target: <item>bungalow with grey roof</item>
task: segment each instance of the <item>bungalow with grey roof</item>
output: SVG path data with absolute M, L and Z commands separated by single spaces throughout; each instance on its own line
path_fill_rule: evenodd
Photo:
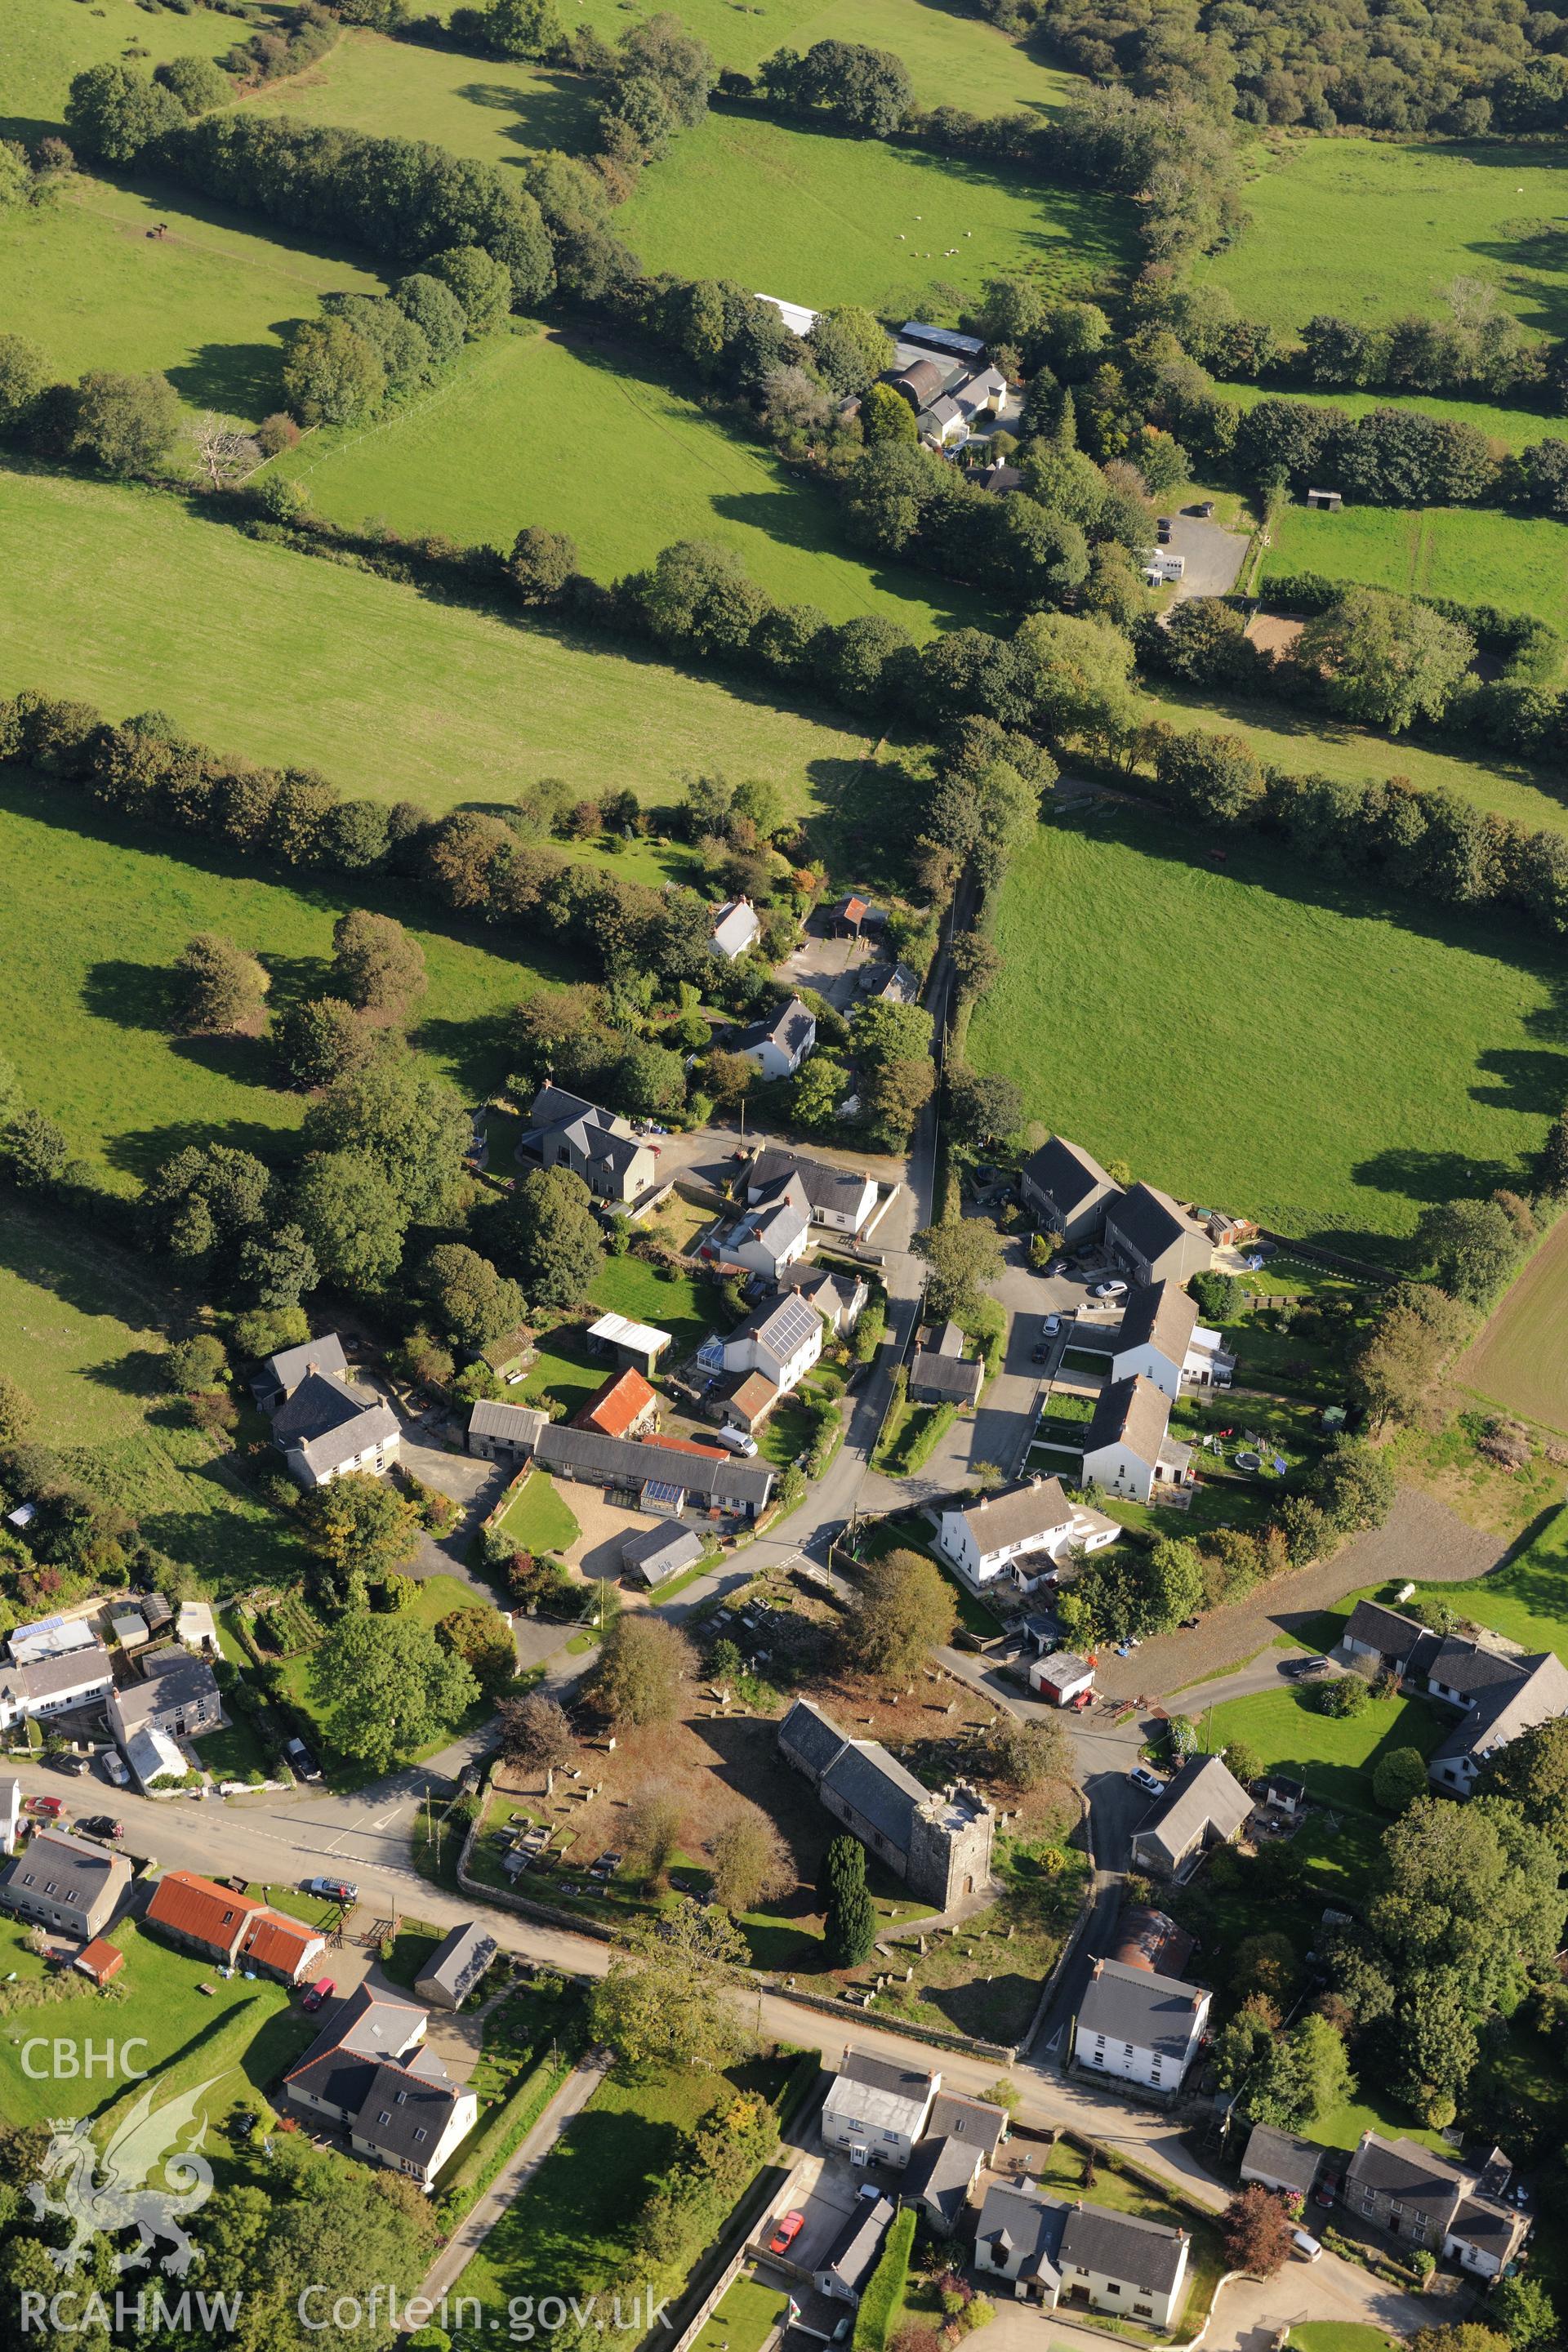
M 651 1591 L 694 1565 L 702 1556 L 704 1547 L 700 1534 L 678 1522 L 663 1521 L 652 1528 L 638 1530 L 622 1542 L 623 1572 Z
M 1174 1876 L 1215 1844 L 1232 1843 L 1252 1814 L 1252 1799 L 1217 1756 L 1193 1756 L 1167 1785 L 1153 1809 L 1132 1835 L 1131 1848 L 1134 1869 L 1163 1876 Z

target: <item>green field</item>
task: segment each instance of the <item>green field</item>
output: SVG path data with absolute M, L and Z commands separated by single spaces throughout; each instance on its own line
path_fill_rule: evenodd
M 364 888 L 312 880 L 297 889 L 250 875 L 205 844 L 186 858 L 177 836 L 73 830 L 68 820 L 94 813 L 72 800 L 49 822 L 50 798 L 15 771 L 0 772 L 0 868 L 29 881 L 0 897 L 0 1025 L 26 1096 L 64 1128 L 73 1149 L 110 1189 L 132 1192 L 172 1151 L 199 1140 L 276 1155 L 302 1119 L 308 1097 L 276 1087 L 273 1051 L 264 1037 L 197 1038 L 172 1034 L 169 993 L 172 965 L 194 932 L 213 929 L 241 941 L 273 971 L 276 1003 L 324 992 L 337 914 L 365 900 Z M 531 985 L 526 969 L 487 944 L 419 929 L 431 982 L 414 1038 L 468 1091 L 487 1092 L 505 1076 L 504 1016 Z M 428 902 L 387 899 L 387 908 L 418 919 Z
M 1561 632 L 1568 631 L 1568 527 L 1548 517 L 1525 518 L 1488 509 L 1447 507 L 1424 510 L 1354 507 L 1332 515 L 1295 504 L 1280 511 L 1262 569 L 1263 588 L 1275 575 L 1310 570 L 1381 588 L 1533 614 Z
M 1568 795 L 1558 774 L 1498 758 L 1440 751 L 1402 739 L 1396 741 L 1338 719 L 1321 708 L 1299 710 L 1279 702 L 1187 694 L 1166 686 L 1161 694 L 1148 697 L 1149 714 L 1183 730 L 1238 732 L 1248 740 L 1260 761 L 1296 773 L 1315 773 L 1357 781 L 1402 775 L 1423 788 L 1445 791 L 1532 829 L 1568 831 Z
M 188 515 L 175 500 L 109 485 L 0 472 L 0 523 L 10 544 L 28 547 L 29 562 L 0 568 L 0 692 L 29 685 L 90 698 L 114 716 L 155 706 L 214 747 L 266 761 L 314 766 L 345 788 L 391 801 L 407 795 L 438 810 L 467 801 L 513 797 L 541 774 L 563 776 L 585 793 L 627 783 L 649 799 L 670 798 L 684 773 L 711 768 L 771 777 L 795 811 L 832 799 L 858 765 L 868 742 L 821 709 L 779 702 L 594 641 L 437 604 L 403 586 L 268 545 Z
M 400 42 L 368 31 L 348 30 L 333 51 L 274 91 L 262 90 L 244 103 L 252 108 L 374 134 L 426 141 L 488 163 L 515 163 L 531 150 L 557 148 L 577 152 L 588 143 L 592 127 L 590 87 L 578 77 L 537 67 Z
M 0 1361 L 37 1408 L 37 1442 L 64 1454 L 68 1474 L 134 1515 L 149 1540 L 175 1559 L 191 1562 L 218 1590 L 236 1591 L 262 1579 L 290 1579 L 301 1565 L 297 1547 L 282 1521 L 244 1493 L 224 1456 L 163 1391 L 165 1303 L 150 1260 L 127 1255 L 82 1226 L 68 1226 L 24 1205 L 14 1192 L 0 1198 Z
M 1243 192 L 1252 227 L 1231 249 L 1200 268 L 1232 292 L 1244 313 L 1294 331 L 1319 311 L 1378 320 L 1414 311 L 1441 315 L 1446 289 L 1458 277 L 1485 278 L 1528 326 L 1555 336 L 1568 329 L 1568 252 L 1562 231 L 1568 205 L 1568 147 L 1560 143 L 1394 144 L 1358 139 L 1295 139 Z
M 148 66 L 185 55 L 221 57 L 253 28 L 230 16 L 198 6 L 188 12 L 144 9 L 131 0 L 96 0 L 89 6 L 79 0 L 0 0 L 0 137 L 31 140 L 62 129 L 69 82 L 76 73 L 100 62 L 119 62 L 133 48 Z
M 567 1504 L 545 1472 L 534 1471 L 528 1474 L 512 1495 L 498 1524 L 498 1531 L 522 1549 L 534 1553 L 565 1550 L 580 1536 L 580 1527 Z
M 678 1274 L 665 1275 L 647 1261 L 628 1255 L 606 1257 L 593 1285 L 592 1305 L 602 1312 L 616 1312 L 671 1332 L 673 1343 L 661 1360 L 671 1368 L 693 1352 L 714 1325 L 718 1299 L 712 1287 Z M 612 1366 L 586 1342 L 586 1324 L 570 1321 L 542 1336 L 525 1383 L 515 1392 L 517 1402 L 532 1403 L 546 1391 L 560 1398 L 573 1412 L 600 1388 Z
M 953 314 L 994 274 L 1026 273 L 1061 288 L 1087 285 L 1127 260 L 1129 219 L 1120 203 L 1079 190 L 1031 184 L 1024 178 L 879 141 L 836 137 L 752 115 L 715 112 L 647 173 L 618 216 L 618 226 L 650 269 L 732 278 L 757 291 L 818 309 L 855 301 L 899 320 L 918 311 Z
M 803 52 L 819 39 L 857 41 L 895 51 L 908 65 L 920 103 L 930 107 L 944 103 L 984 113 L 1029 108 L 1053 113 L 1082 91 L 1082 79 L 1040 62 L 996 29 L 938 0 L 686 0 L 679 12 L 686 25 L 707 42 L 721 65 L 751 68 L 785 44 Z M 606 39 L 616 40 L 631 22 L 657 13 L 658 0 L 584 0 L 574 20 L 595 27 Z
M 1552 1008 L 1559 982 L 1555 951 L 1517 930 L 1321 883 L 1268 844 L 1235 836 L 1223 871 L 1194 864 L 1194 836 L 1155 815 L 1105 806 L 1083 824 L 1045 829 L 1013 864 L 1001 893 L 995 937 L 1007 968 L 975 1013 L 970 1042 L 976 1066 L 1005 1071 L 1022 1086 L 1028 1113 L 1175 1193 L 1247 1212 L 1299 1236 L 1385 1257 L 1427 1202 L 1515 1182 L 1568 1088 L 1568 1063 Z
M 1547 438 L 1564 437 L 1563 419 L 1534 409 L 1421 394 L 1390 394 L 1325 388 L 1290 389 L 1268 384 L 1223 383 L 1215 387 L 1224 398 L 1247 410 L 1267 400 L 1331 405 L 1354 417 L 1383 408 L 1411 411 L 1442 421 L 1470 425 L 1513 452 Z
M 924 637 L 941 617 L 984 626 L 991 617 L 981 597 L 898 564 L 875 565 L 847 552 L 837 502 L 829 492 L 774 461 L 743 432 L 670 389 L 646 352 L 577 327 L 498 336 L 471 350 L 435 392 L 367 426 L 311 435 L 280 465 L 309 485 L 315 506 L 333 520 L 357 527 L 372 517 L 405 534 L 441 530 L 462 541 L 509 547 L 524 522 L 567 531 L 575 539 L 584 568 L 604 579 L 651 562 L 662 547 L 685 537 L 728 543 L 779 602 L 812 602 L 834 620 L 878 611 Z
M 1458 1377 L 1479 1394 L 1531 1420 L 1568 1432 L 1568 1355 L 1562 1339 L 1568 1324 L 1568 1221 L 1564 1219 L 1512 1286 L 1458 1367 Z
M 1199 1722 L 1206 1750 L 1216 1754 L 1232 1741 L 1244 1741 L 1257 1751 L 1266 1768 L 1301 1780 L 1316 1801 L 1368 1813 L 1377 1812 L 1370 1777 L 1380 1759 L 1394 1749 L 1413 1747 L 1428 1755 L 1447 1730 L 1451 1718 L 1419 1698 L 1373 1698 L 1357 1717 L 1339 1718 L 1323 1715 L 1312 1706 L 1306 1689 L 1291 1686 L 1228 1701 L 1205 1713 Z
M 94 1996 L 13 2015 L 0 2042 L 0 2112 L 16 2128 L 48 2118 L 111 2110 L 121 2118 L 145 2086 L 117 2080 L 107 2096 L 103 2073 L 58 2075 L 33 2081 L 22 2066 L 22 2043 L 39 2032 L 81 2044 L 143 2039 L 146 2047 L 133 2054 L 135 2064 L 156 2077 L 155 2105 L 205 2087 L 198 2112 L 206 2117 L 209 2133 L 237 2101 L 272 2086 L 314 2039 L 315 2027 L 278 1983 L 237 1975 L 226 1981 L 210 1964 L 180 1952 L 123 1918 L 110 1930 L 110 1939 L 126 1956 L 112 2000 Z
M 281 354 L 291 323 L 318 315 L 318 296 L 331 289 L 380 293 L 384 282 L 348 259 L 333 257 L 283 232 L 257 236 L 238 215 L 181 194 L 138 192 L 84 176 L 51 205 L 12 207 L 0 214 L 0 317 L 40 346 L 55 375 L 72 380 L 91 367 L 164 372 L 193 415 L 212 408 L 251 424 L 281 404 Z M 159 222 L 168 226 L 166 237 L 149 235 Z

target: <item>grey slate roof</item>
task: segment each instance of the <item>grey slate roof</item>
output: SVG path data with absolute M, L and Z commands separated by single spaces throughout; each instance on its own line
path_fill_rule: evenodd
M 927 1801 L 931 1792 L 879 1744 L 847 1742 L 822 1778 L 822 1786 L 833 1791 L 884 1836 L 900 1852 L 907 1853 L 910 1843 L 911 1814 Z
M 791 1291 L 764 1301 L 725 1341 L 726 1349 L 744 1339 L 752 1339 L 766 1347 L 782 1360 L 789 1358 L 820 1328 L 820 1318 L 808 1300 Z
M 46 1899 L 89 1911 L 107 1887 L 117 1901 L 133 1875 L 127 1858 L 55 1829 L 37 1832 L 12 1862 L 3 1883 L 5 1889 L 25 1890 L 32 1897 L 43 1896 L 45 1888 L 52 1880 L 55 1892 Z
M 776 1475 L 770 1465 L 741 1460 L 717 1459 L 668 1450 L 658 1444 L 611 1438 L 598 1433 L 547 1423 L 538 1434 L 533 1455 L 545 1468 L 587 1469 L 638 1488 L 651 1479 L 664 1482 L 706 1500 L 721 1504 L 738 1502 L 761 1508 L 770 1496 Z
M 984 1367 L 981 1359 L 967 1359 L 917 1349 L 912 1356 L 910 1371 L 910 1386 L 937 1391 L 942 1395 L 971 1405 L 977 1401 L 984 1380 Z
M 468 1425 L 469 1433 L 499 1439 L 531 1450 L 542 1430 L 549 1425 L 549 1415 L 542 1410 L 493 1401 L 479 1401 L 472 1406 Z
M 1115 1961 L 1097 1960 L 1079 2011 L 1079 2025 L 1095 2034 L 1176 2059 L 1186 2055 L 1195 2018 L 1208 1995 L 1189 1984 Z
M 1098 2273 L 1156 2294 L 1169 2293 L 1181 2272 L 1187 2238 L 1184 2231 L 1132 2215 L 1084 2202 L 1070 2210 L 1061 2239 L 1060 2260 L 1082 2270 Z
M 1346 2174 L 1346 2185 L 1365 2188 L 1416 2207 L 1435 2220 L 1444 2220 L 1453 2210 L 1460 2192 L 1468 2187 L 1468 2179 L 1455 2168 L 1407 2138 L 1390 2140 L 1367 2131 L 1352 2158 Z
M 100 1642 L 62 1654 L 42 1658 L 20 1666 L 0 1665 L 0 1696 L 15 1703 L 28 1700 L 37 1703 L 78 1688 L 89 1680 L 108 1684 L 113 1677 L 109 1654 Z
M 1151 1344 L 1179 1368 L 1183 1364 L 1199 1318 L 1196 1304 L 1174 1281 L 1163 1280 L 1134 1292 L 1127 1305 L 1114 1345 L 1118 1352 Z
M 1287 2184 L 1306 2197 L 1312 2190 L 1324 2158 L 1324 2150 L 1310 2140 L 1260 2123 L 1252 2128 L 1242 2159 L 1242 2172 L 1258 2171 L 1272 2181 Z
M 1059 1211 L 1068 1217 L 1099 1190 L 1113 1194 L 1120 1191 L 1109 1174 L 1091 1155 L 1062 1137 L 1054 1136 L 1025 1162 L 1022 1172 L 1039 1192 L 1048 1194 Z
M 845 2049 L 836 2079 L 859 2084 L 905 2100 L 922 2111 L 935 2078 L 927 2071 L 881 2057 L 871 2052 L 850 2045 Z
M 977 2148 L 988 2161 L 1005 2132 L 1007 2119 L 1005 2110 L 992 2102 L 942 2090 L 933 2100 L 927 2126 L 927 2137 L 950 2137 L 970 2148 Z
M 790 1290 L 807 1299 L 820 1314 L 832 1320 L 855 1310 L 858 1298 L 863 1306 L 868 1287 L 858 1277 L 837 1273 L 822 1266 L 798 1262 L 780 1269 L 774 1280 L 779 1290 Z
M 412 2066 L 383 2063 L 371 2073 L 361 2105 L 352 2118 L 351 2130 L 383 2154 L 397 2159 L 409 2158 L 424 2168 L 432 2160 L 461 2093 L 448 2081 L 433 2081 Z
M 811 1701 L 796 1700 L 782 1721 L 778 1736 L 781 1745 L 792 1750 L 805 1769 L 819 1780 L 845 1743 L 843 1733 Z
M 814 1209 L 850 1215 L 858 1206 L 870 1180 L 865 1171 L 847 1171 L 773 1146 L 760 1151 L 747 1176 L 749 1197 L 755 1198 L 758 1192 L 787 1175 L 798 1177 Z
M 290 2085 L 297 2084 L 351 2116 L 359 2114 L 371 2082 L 382 2064 L 396 2061 L 398 2053 L 426 2013 L 414 2004 L 374 1991 L 363 1982 L 341 2004 L 313 2042 L 285 2078 Z
M 983 1556 L 1047 1533 L 1069 1522 L 1074 1511 L 1058 1478 L 1032 1478 L 983 1498 L 961 1514 Z
M 733 1249 L 754 1239 L 777 1258 L 792 1248 L 810 1226 L 810 1207 L 800 1181 L 792 1175 L 755 1197 L 752 1205 L 719 1235 L 720 1247 Z
M 1170 1401 L 1163 1391 L 1142 1374 L 1133 1374 L 1107 1383 L 1100 1391 L 1084 1437 L 1085 1454 L 1105 1446 L 1124 1446 L 1141 1461 L 1152 1465 L 1158 1461 L 1168 1433 Z
M 1152 1837 L 1172 1856 L 1184 1853 L 1195 1835 L 1212 1823 L 1225 1839 L 1233 1835 L 1251 1813 L 1251 1799 L 1217 1756 L 1196 1756 L 1190 1758 L 1168 1784 L 1154 1811 L 1139 1825 L 1134 1840 Z
M 1507 1744 L 1538 1723 L 1568 1714 L 1568 1670 L 1554 1654 L 1549 1653 L 1513 1661 L 1518 1669 L 1512 1681 L 1485 1693 L 1475 1709 L 1462 1717 L 1434 1752 L 1438 1760 L 1463 1754 L 1482 1754 Z
M 845 2285 L 857 2292 L 864 2285 L 876 2263 L 893 2216 L 894 2207 L 885 2196 L 875 2200 L 857 2200 L 856 2206 L 819 2268 L 836 2275 Z
M 347 1360 L 339 1334 L 331 1331 L 265 1359 L 251 1384 L 254 1391 L 263 1397 L 281 1389 L 286 1393 L 293 1390 L 311 1368 L 328 1376 L 347 1374 Z
M 1035 1678 L 1039 1684 L 1048 1684 L 1056 1689 L 1064 1689 L 1079 1682 L 1093 1672 L 1087 1660 L 1079 1654 L 1066 1651 L 1058 1651 L 1039 1663 Z
M 310 1371 L 273 1416 L 273 1440 L 286 1452 L 298 1452 L 313 1471 L 321 1475 L 371 1447 L 396 1438 L 400 1433 L 397 1419 L 384 1401 L 371 1391 Z
M 1502 1654 L 1465 1638 L 1450 1635 L 1443 1639 L 1435 1655 L 1424 1663 L 1425 1678 L 1473 1698 L 1500 1688 L 1510 1689 L 1521 1679 L 1527 1662 L 1516 1654 Z M 1527 1663 L 1532 1667 L 1539 1661 L 1532 1659 Z
M 455 1926 L 420 1969 L 416 1989 L 422 1989 L 428 1981 L 435 1981 L 460 2002 L 483 1978 L 499 1948 L 495 1938 L 475 1922 Z
M 815 1017 L 799 997 L 794 997 L 776 1008 L 773 1013 L 749 1024 L 738 1040 L 738 1050 L 744 1051 L 770 1042 L 775 1044 L 791 1059 L 805 1049 L 815 1028 Z
M 1007 2254 L 1023 2249 L 1020 2275 L 1028 2282 L 1042 2277 L 1049 2285 L 1060 2287 L 1059 2263 L 1067 2221 L 1071 2209 L 1065 2201 L 1035 2189 L 994 2181 L 987 2189 L 977 2221 L 976 2239 Z
M 205 1660 L 177 1646 L 142 1654 L 142 1679 L 126 1685 L 117 1693 L 117 1711 L 128 1737 L 163 1711 L 200 1703 L 208 1704 L 218 1696 L 216 1676 Z
M 903 2175 L 901 2189 L 905 2200 L 929 2200 L 952 2225 L 962 2211 L 984 2156 L 978 2142 L 960 2137 L 928 2136 L 918 2143 Z
M 1205 1229 L 1182 1211 L 1173 1199 L 1159 1189 L 1140 1181 L 1134 1184 L 1118 1200 L 1108 1203 L 1107 1217 L 1142 1258 L 1152 1263 L 1174 1243 L 1191 1234 L 1201 1234 L 1206 1239 Z
M 623 1568 L 639 1572 L 650 1586 L 663 1581 L 696 1561 L 702 1555 L 702 1540 L 695 1531 L 677 1522 L 663 1521 L 627 1538 L 622 1548 Z
M 1342 1640 L 1360 1642 L 1382 1654 L 1403 1661 L 1408 1659 L 1426 1630 L 1416 1621 L 1401 1615 L 1393 1611 L 1364 1600 L 1356 1604 L 1346 1625 Z

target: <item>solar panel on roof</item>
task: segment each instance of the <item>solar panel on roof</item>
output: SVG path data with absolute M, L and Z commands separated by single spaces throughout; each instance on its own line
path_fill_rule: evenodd
M 657 1480 L 650 1480 L 645 1483 L 643 1493 L 646 1498 L 661 1503 L 679 1504 L 684 1490 L 675 1485 Z

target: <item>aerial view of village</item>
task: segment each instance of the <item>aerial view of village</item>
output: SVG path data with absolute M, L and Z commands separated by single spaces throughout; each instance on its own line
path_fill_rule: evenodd
M 1521 0 L 0 0 L 0 2352 L 1568 2352 L 1568 20 Z

